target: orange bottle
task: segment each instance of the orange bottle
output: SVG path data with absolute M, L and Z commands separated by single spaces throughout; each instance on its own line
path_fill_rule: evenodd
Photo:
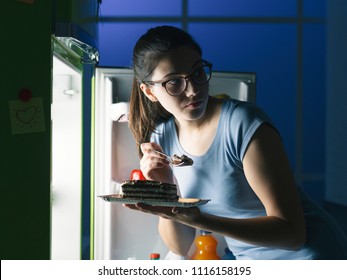
M 200 230 L 200 235 L 196 237 L 195 241 L 196 249 L 195 253 L 192 255 L 191 259 L 194 260 L 218 260 L 222 259 L 218 256 L 217 251 L 217 240 L 212 236 L 211 232 L 203 230 Z
M 150 260 L 160 260 L 160 254 L 158 253 L 151 253 L 150 256 Z

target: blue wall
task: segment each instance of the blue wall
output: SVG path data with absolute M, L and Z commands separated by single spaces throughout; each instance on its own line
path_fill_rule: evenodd
M 100 66 L 121 67 L 131 66 L 132 49 L 139 36 L 149 28 L 158 25 L 167 24 L 182 27 L 191 33 L 201 45 L 204 51 L 204 58 L 212 62 L 215 70 L 257 72 L 257 103 L 269 114 L 282 134 L 289 159 L 298 182 L 312 197 L 319 201 L 324 200 L 325 186 L 325 143 L 325 103 L 326 99 L 325 80 L 326 27 L 325 21 L 326 5 L 325 0 L 288 0 L 284 1 L 270 0 L 214 0 L 212 5 L 210 0 L 171 0 L 167 1 L 155 0 L 146 1 L 146 5 L 141 5 L 141 0 L 111 0 L 103 1 L 100 14 L 99 33 Z
M 326 198 L 328 201 L 347 206 L 347 151 L 346 147 L 347 139 L 347 120 L 346 116 L 347 92 L 347 33 L 347 1 L 343 0 L 330 0 L 328 5 L 327 32 L 328 30 L 327 51 L 327 118 L 326 122 L 327 130 L 326 169 L 327 186 L 326 191 Z

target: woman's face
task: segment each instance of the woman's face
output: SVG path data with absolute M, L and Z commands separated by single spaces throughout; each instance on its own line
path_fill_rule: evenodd
M 204 115 L 208 100 L 208 83 L 201 85 L 196 85 L 189 79 L 187 79 L 187 85 L 184 91 L 180 95 L 174 96 L 169 95 L 164 87 L 160 85 L 151 85 L 141 84 L 141 89 L 151 101 L 158 102 L 179 121 L 191 121 L 200 119 Z M 198 67 L 203 65 L 201 56 L 193 48 L 186 46 L 178 48 L 162 59 L 160 61 L 149 79 L 151 81 L 160 83 L 179 77 L 184 77 L 192 73 Z

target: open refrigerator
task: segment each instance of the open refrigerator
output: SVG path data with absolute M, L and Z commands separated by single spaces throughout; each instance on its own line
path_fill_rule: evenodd
M 139 168 L 139 159 L 136 146 L 128 125 L 127 118 L 129 107 L 129 100 L 133 79 L 132 69 L 112 68 L 96 68 L 95 75 L 95 91 L 93 97 L 93 148 L 93 161 L 94 233 L 94 259 L 149 259 L 150 252 L 160 253 L 161 257 L 168 259 L 177 257 L 169 251 L 161 240 L 157 230 L 158 217 L 127 209 L 120 204 L 107 202 L 97 196 L 99 195 L 114 194 L 120 193 L 120 187 L 123 181 L 130 179 L 131 170 Z M 211 95 L 221 95 L 245 101 L 255 102 L 256 84 L 256 73 L 241 73 L 213 72 L 212 77 L 209 83 Z M 220 250 L 224 252 L 223 239 L 218 237 Z
M 99 53 L 96 45 L 97 29 L 97 17 L 100 0 L 70 0 L 68 1 L 55 1 L 55 16 L 54 33 L 52 37 L 52 86 L 51 123 L 52 136 L 51 145 L 51 259 L 94 259 L 98 260 L 129 259 L 149 259 L 150 253 L 159 253 L 162 258 L 177 258 L 165 246 L 157 231 L 157 217 L 130 210 L 117 203 L 107 202 L 97 196 L 119 193 L 122 182 L 129 179 L 132 170 L 140 168 L 136 145 L 126 121 L 129 108 L 129 101 L 133 78 L 132 70 L 127 68 L 110 68 L 97 67 Z M 256 84 L 256 73 L 235 73 L 213 72 L 209 85 L 211 95 L 223 94 L 232 98 L 255 102 Z M 223 239 L 219 238 L 222 251 Z
M 157 233 L 157 217 L 130 210 L 117 203 L 107 202 L 97 196 L 119 193 L 122 182 L 130 179 L 131 170 L 140 168 L 136 145 L 126 121 L 129 108 L 129 100 L 133 79 L 132 69 L 123 68 L 102 68 L 91 65 L 94 75 L 85 75 L 85 66 L 79 66 L 64 58 L 61 51 L 53 54 L 53 84 L 51 113 L 52 125 L 52 216 L 51 259 L 97 259 L 101 260 L 122 259 L 148 259 L 151 253 L 158 253 L 164 258 L 176 257 L 166 247 Z M 214 72 L 210 81 L 210 94 L 227 96 L 242 100 L 255 102 L 255 73 L 230 73 Z M 91 102 L 90 113 L 83 102 L 87 90 L 91 90 Z M 90 137 L 90 152 L 86 151 L 85 142 Z M 61 42 L 55 40 L 56 48 L 61 47 Z M 91 166 L 89 171 L 85 166 L 86 161 Z M 86 112 L 90 119 L 90 123 L 85 120 Z M 91 125 L 90 133 L 86 133 L 88 125 Z M 91 84 L 86 83 L 86 79 L 95 81 Z M 224 243 L 220 237 L 220 247 Z M 89 230 L 84 229 L 87 223 Z

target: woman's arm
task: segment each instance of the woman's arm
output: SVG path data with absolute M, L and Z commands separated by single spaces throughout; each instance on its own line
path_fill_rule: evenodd
M 295 249 L 301 246 L 305 241 L 306 232 L 303 212 L 296 184 L 279 134 L 268 124 L 264 124 L 256 132 L 245 154 L 243 161 L 244 171 L 247 179 L 250 185 L 265 207 L 267 217 L 260 218 L 256 221 L 253 221 L 259 235 L 255 240 L 259 243 Z M 245 228 L 247 231 L 247 224 Z
M 159 233 L 162 239 L 166 245 L 169 249 L 169 250 L 178 255 L 182 256 L 186 256 L 194 240 L 195 236 L 195 229 L 189 226 L 176 222 L 172 221 L 172 220 L 160 217 L 158 227 Z

